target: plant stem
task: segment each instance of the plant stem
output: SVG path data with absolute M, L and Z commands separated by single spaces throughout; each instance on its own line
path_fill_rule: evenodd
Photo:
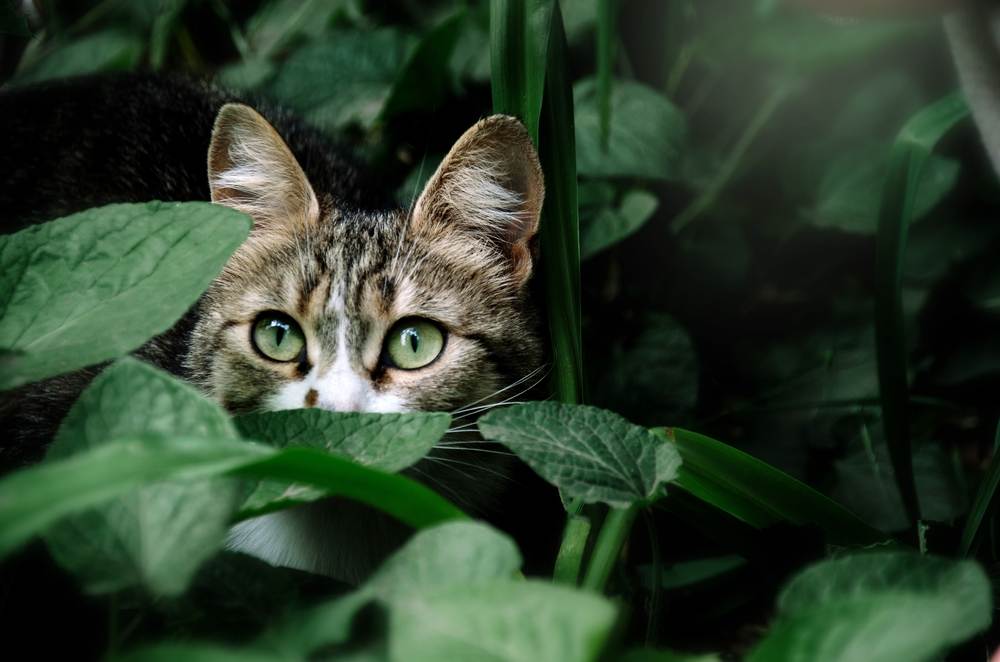
M 602 149 L 607 150 L 610 136 L 611 113 L 612 75 L 615 57 L 615 16 L 616 10 L 614 0 L 598 0 L 597 41 L 597 91 L 599 106 L 600 132 L 600 138 Z
M 624 509 L 614 508 L 609 510 L 608 514 L 599 531 L 594 548 L 582 585 L 586 589 L 597 591 L 603 590 L 620 554 L 622 548 L 627 538 L 639 509 L 638 505 L 634 504 Z
M 575 586 L 578 581 L 583 558 L 591 527 L 590 519 L 577 514 L 568 514 L 562 541 L 553 571 L 553 582 Z

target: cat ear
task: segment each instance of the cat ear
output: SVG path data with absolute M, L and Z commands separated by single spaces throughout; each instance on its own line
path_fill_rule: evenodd
M 208 173 L 212 202 L 227 206 L 250 215 L 254 222 L 254 228 L 269 230 L 292 227 L 316 222 L 319 217 L 319 207 L 316 195 L 296 159 L 274 128 L 258 113 L 247 105 L 228 103 L 221 108 L 216 118 L 210 142 L 208 158 Z
M 475 124 L 456 142 L 422 192 L 414 208 L 413 221 L 416 226 L 445 229 L 457 228 L 492 243 L 510 260 L 514 280 L 518 285 L 523 284 L 531 273 L 532 259 L 529 242 L 537 232 L 544 195 L 544 182 L 537 153 L 524 126 L 514 116 L 494 115 Z

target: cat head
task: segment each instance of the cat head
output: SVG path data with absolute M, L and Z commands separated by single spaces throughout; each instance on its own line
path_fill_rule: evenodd
M 538 158 L 524 127 L 514 118 L 496 115 L 478 122 L 456 142 L 411 208 L 374 212 L 338 204 L 327 192 L 315 190 L 294 155 L 272 126 L 252 108 L 228 103 L 217 116 L 207 160 L 212 201 L 246 213 L 254 220 L 251 234 L 203 297 L 186 364 L 194 380 L 232 412 L 318 407 L 336 411 L 451 411 L 493 398 L 536 374 L 542 359 L 537 319 L 527 287 L 533 266 L 533 247 L 545 190 Z

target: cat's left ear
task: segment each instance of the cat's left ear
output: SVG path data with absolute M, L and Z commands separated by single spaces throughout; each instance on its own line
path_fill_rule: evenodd
M 455 230 L 496 247 L 509 262 L 514 282 L 521 286 L 531 274 L 532 260 L 530 241 L 537 232 L 544 195 L 544 181 L 537 153 L 523 124 L 513 116 L 493 115 L 477 123 L 457 141 L 429 181 L 414 207 L 413 222 L 417 227 L 446 232 Z
M 215 120 L 208 156 L 208 174 L 212 201 L 248 214 L 253 219 L 255 231 L 273 231 L 292 230 L 317 221 L 319 217 L 319 205 L 315 194 L 299 164 L 288 147 L 273 127 L 258 113 L 247 105 L 229 103 L 221 108 Z

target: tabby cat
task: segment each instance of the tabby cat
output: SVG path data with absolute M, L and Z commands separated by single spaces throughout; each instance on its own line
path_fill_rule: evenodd
M 407 208 L 395 207 L 351 159 L 324 136 L 288 114 L 258 102 L 250 105 L 209 85 L 178 78 L 130 75 L 84 78 L 5 91 L 1 95 L 0 226 L 6 232 L 92 206 L 127 201 L 207 199 L 250 215 L 254 229 L 195 307 L 172 330 L 149 342 L 137 355 L 189 381 L 233 413 L 313 407 L 337 411 L 395 412 L 439 410 L 457 412 L 457 442 L 450 437 L 412 472 L 469 511 L 502 510 L 506 492 L 518 484 L 508 480 L 512 463 L 503 452 L 470 452 L 482 443 L 464 431 L 484 407 L 528 390 L 539 381 L 544 361 L 537 314 L 528 287 L 544 190 L 539 160 L 524 127 L 512 117 L 495 115 L 479 121 L 459 138 L 420 194 Z M 356 580 L 403 535 L 386 520 L 345 501 L 327 501 L 243 522 L 232 530 L 229 545 L 274 563 Z M 3 405 L 1 426 L 14 432 L 2 448 L 5 467 L 37 459 L 66 409 L 97 370 L 93 369 L 23 388 Z

